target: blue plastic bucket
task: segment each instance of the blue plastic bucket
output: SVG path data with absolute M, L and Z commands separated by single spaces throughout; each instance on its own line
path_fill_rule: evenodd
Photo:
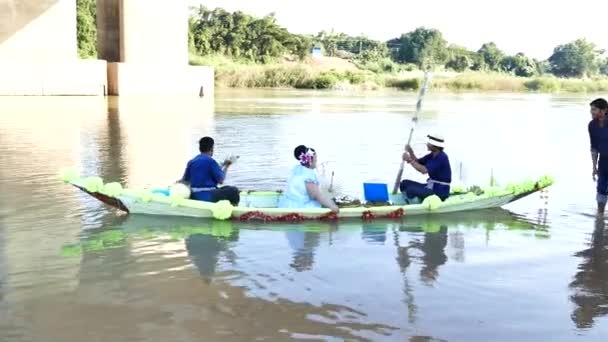
M 386 202 L 389 200 L 389 196 L 388 185 L 383 183 L 363 183 L 364 197 L 366 202 Z

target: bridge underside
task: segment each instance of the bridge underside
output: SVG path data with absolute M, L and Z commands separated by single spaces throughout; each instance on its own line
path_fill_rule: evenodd
M 76 0 L 0 0 L 0 85 L 0 95 L 117 95 L 140 94 L 190 94 L 199 96 L 202 87 L 206 96 L 213 94 L 213 69 L 206 67 L 193 67 L 188 65 L 187 42 L 187 4 L 182 1 L 144 0 L 97 0 L 98 60 L 79 60 L 77 52 L 76 23 Z

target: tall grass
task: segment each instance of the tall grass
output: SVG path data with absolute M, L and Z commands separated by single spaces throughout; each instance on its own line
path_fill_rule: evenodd
M 377 89 L 385 87 L 413 91 L 418 90 L 422 83 L 423 76 L 421 72 L 402 70 L 395 73 L 391 67 L 384 66 L 389 72 L 375 71 L 373 66 L 364 70 L 350 70 L 342 71 L 336 70 L 324 71 L 316 70 L 308 64 L 300 63 L 283 63 L 277 62 L 265 64 L 258 64 L 245 60 L 233 59 L 225 56 L 215 55 L 202 57 L 190 55 L 190 65 L 209 65 L 215 67 L 215 81 L 217 87 L 248 88 L 289 88 L 312 89 L 343 89 L 347 88 L 372 89 Z M 543 76 L 531 78 L 518 77 L 506 74 L 495 73 L 468 72 L 459 74 L 439 73 L 434 77 L 431 86 L 434 90 L 454 91 L 458 92 L 473 91 L 541 92 L 545 93 L 562 92 L 590 92 L 603 92 L 608 91 L 608 77 L 585 80 L 579 79 L 562 79 L 551 76 Z M 384 69 L 381 65 L 377 69 Z

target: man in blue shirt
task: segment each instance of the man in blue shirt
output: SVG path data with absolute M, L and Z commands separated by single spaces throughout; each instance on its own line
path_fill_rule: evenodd
M 598 98 L 590 103 L 590 110 L 592 119 L 588 126 L 591 147 L 592 167 L 592 177 L 594 181 L 597 179 L 597 195 L 596 197 L 598 209 L 598 215 L 603 215 L 608 197 L 608 121 L 606 117 L 608 110 L 608 102 L 602 98 Z
M 217 202 L 223 200 L 228 200 L 232 205 L 237 206 L 240 200 L 240 194 L 238 188 L 231 186 L 225 186 L 218 189 L 218 184 L 223 184 L 228 169 L 233 162 L 230 160 L 225 160 L 221 166 L 212 158 L 214 151 L 214 140 L 210 137 L 202 137 L 199 142 L 199 146 L 200 154 L 188 162 L 187 166 L 181 181 L 191 186 L 191 199 L 212 202 Z
M 423 174 L 428 174 L 427 185 L 409 180 L 403 180 L 400 185 L 400 189 L 408 201 L 416 198 L 421 201 L 432 195 L 437 195 L 441 200 L 445 200 L 450 195 L 451 169 L 449 159 L 447 155 L 444 151 L 444 139 L 438 135 L 428 135 L 427 146 L 430 153 L 419 159 L 415 155 L 413 150 L 410 145 L 406 145 L 406 152 L 402 155 L 403 160 L 411 165 L 414 169 Z

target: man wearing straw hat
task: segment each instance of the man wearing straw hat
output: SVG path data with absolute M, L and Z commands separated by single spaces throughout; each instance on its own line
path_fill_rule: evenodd
M 400 189 L 406 198 L 406 202 L 410 203 L 423 200 L 432 195 L 437 195 L 441 200 L 445 200 L 450 194 L 451 170 L 449 159 L 446 153 L 444 152 L 445 142 L 442 136 L 437 134 L 427 135 L 427 149 L 431 152 L 421 158 L 417 158 L 409 143 L 406 147 L 402 157 L 404 161 L 411 165 L 417 171 L 423 174 L 427 174 L 429 177 L 426 184 L 415 182 L 411 180 L 403 180 L 400 184 Z

